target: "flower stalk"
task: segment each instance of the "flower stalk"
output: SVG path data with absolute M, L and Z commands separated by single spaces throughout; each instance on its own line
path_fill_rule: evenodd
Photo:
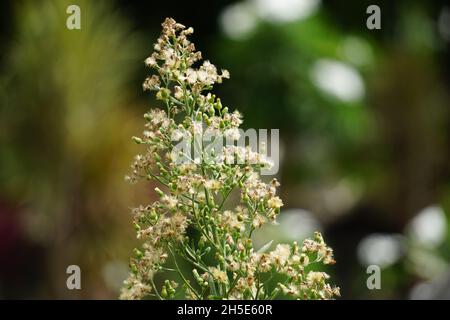
M 333 252 L 325 243 L 320 233 L 316 233 L 314 239 L 306 239 L 301 246 L 297 244 L 278 244 L 272 251 L 268 251 L 271 243 L 258 251 L 253 248 L 252 233 L 267 223 L 274 223 L 284 202 L 275 194 L 279 183 L 275 178 L 269 183 L 262 182 L 260 171 L 270 164 L 262 155 L 248 148 L 231 145 L 210 149 L 217 139 L 238 140 L 242 116 L 237 110 L 232 112 L 210 91 L 213 85 L 231 77 L 226 69 L 220 71 L 208 61 L 201 62 L 201 54 L 187 37 L 194 31 L 168 18 L 162 24 L 163 30 L 154 47 L 154 52 L 145 60 L 145 64 L 157 72 L 144 80 L 143 89 L 155 92 L 156 99 L 161 101 L 165 109 L 154 108 L 144 115 L 146 128 L 142 137 L 133 137 L 134 142 L 145 147 L 145 152 L 136 156 L 131 172 L 127 179 L 132 182 L 142 179 L 153 180 L 161 186 L 154 189 L 160 200 L 133 210 L 134 222 L 138 238 L 143 241 L 142 249 L 136 250 L 131 262 L 131 272 L 121 292 L 121 299 L 139 299 L 150 297 L 161 299 L 185 298 L 190 299 L 273 299 L 277 298 L 314 299 L 329 299 L 339 295 L 339 288 L 331 287 L 327 281 L 329 277 L 325 272 L 309 271 L 314 263 L 334 264 Z M 156 287 L 154 276 L 166 272 L 174 274 L 178 280 L 165 280 L 161 288 Z M 194 149 L 194 156 L 184 148 L 177 148 L 177 141 L 182 141 Z M 233 206 L 231 196 L 233 192 L 239 195 L 239 205 Z M 213 140 L 197 139 L 207 133 L 212 134 Z M 274 284 L 275 274 L 279 275 L 280 282 Z M 179 263 L 182 259 L 190 273 Z

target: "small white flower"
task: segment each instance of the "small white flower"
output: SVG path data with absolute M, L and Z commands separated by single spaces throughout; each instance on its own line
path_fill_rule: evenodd
M 224 283 L 224 284 L 228 283 L 228 277 L 225 271 L 219 270 L 218 268 L 212 267 L 211 266 L 210 271 L 211 273 L 213 278 L 220 283 Z
M 195 84 L 197 81 L 197 72 L 192 69 L 188 69 L 186 72 L 186 78 L 189 84 Z
M 285 244 L 278 244 L 275 249 L 275 250 L 269 253 L 270 257 L 272 261 L 276 266 L 281 267 L 279 266 L 284 266 L 288 260 L 291 254 L 291 250 L 289 245 Z
M 205 181 L 205 187 L 210 190 L 215 191 L 216 191 L 220 190 L 221 186 L 221 184 L 218 180 L 212 179 Z
M 149 56 L 151 57 L 146 58 L 145 63 L 147 66 L 152 67 L 156 65 L 157 64 L 156 60 L 153 56 Z
M 199 82 L 206 82 L 208 77 L 208 73 L 207 72 L 203 70 L 199 70 L 198 72 L 197 70 L 197 78 Z
M 267 203 L 270 208 L 275 209 L 279 209 L 283 204 L 282 200 L 277 196 L 276 197 L 270 198 Z
M 184 96 L 184 94 L 182 88 L 179 86 L 175 86 L 175 90 L 174 95 L 176 99 L 181 100 Z
M 224 78 L 228 79 L 230 78 L 230 74 L 228 70 L 224 69 L 223 68 L 221 76 Z
M 173 209 L 177 207 L 178 202 L 177 198 L 172 196 L 164 195 L 161 200 L 162 200 L 163 203 L 166 204 L 169 209 Z

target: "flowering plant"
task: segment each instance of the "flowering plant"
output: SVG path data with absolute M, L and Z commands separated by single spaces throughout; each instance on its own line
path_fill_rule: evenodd
M 329 299 L 339 294 L 339 288 L 332 287 L 327 282 L 328 276 L 325 272 L 311 271 L 311 266 L 317 263 L 334 264 L 332 249 L 327 247 L 320 233 L 316 233 L 314 239 L 307 239 L 301 244 L 279 244 L 270 252 L 270 243 L 255 251 L 252 244 L 252 233 L 266 223 L 275 223 L 283 202 L 275 193 L 279 184 L 275 178 L 269 183 L 262 182 L 259 171 L 270 164 L 264 157 L 248 148 L 233 146 L 224 146 L 216 157 L 206 157 L 206 150 L 210 145 L 195 138 L 205 130 L 214 133 L 214 137 L 225 137 L 233 141 L 239 139 L 239 126 L 243 122 L 238 111 L 230 112 L 214 94 L 206 93 L 214 84 L 230 77 L 228 71 L 223 70 L 219 73 L 216 67 L 207 60 L 198 67 L 193 67 L 201 61 L 201 54 L 187 38 L 194 31 L 168 18 L 162 24 L 163 29 L 160 37 L 154 47 L 154 53 L 145 60 L 145 64 L 158 72 L 146 79 L 143 85 L 144 90 L 155 91 L 157 99 L 165 105 L 165 110 L 153 109 L 145 114 L 146 128 L 142 137 L 132 137 L 135 142 L 146 146 L 145 154 L 136 156 L 129 179 L 133 182 L 140 178 L 155 180 L 164 190 L 154 188 L 160 199 L 154 203 L 134 209 L 134 222 L 138 238 L 143 240 L 142 249 L 135 249 L 135 254 L 131 261 L 131 272 L 121 292 L 121 299 L 140 299 L 146 297 L 169 299 L 180 297 L 191 299 L 274 299 L 282 295 L 300 299 Z M 175 148 L 174 142 L 184 139 L 200 151 L 197 157 L 191 157 L 187 151 Z M 159 289 L 155 283 L 154 275 L 161 272 L 175 273 Z M 240 200 L 236 207 L 230 209 L 229 198 L 233 192 L 238 192 Z M 189 274 L 180 267 L 181 260 L 191 266 Z

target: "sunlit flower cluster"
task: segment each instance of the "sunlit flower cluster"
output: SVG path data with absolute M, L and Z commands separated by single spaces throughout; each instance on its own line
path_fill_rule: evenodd
M 206 131 L 214 132 L 233 141 L 239 139 L 239 127 L 242 123 L 242 116 L 238 111 L 230 112 L 215 95 L 206 92 L 215 84 L 229 77 L 229 72 L 225 70 L 220 71 L 208 61 L 201 62 L 201 54 L 186 37 L 194 32 L 169 18 L 164 21 L 162 33 L 154 47 L 154 52 L 144 63 L 158 73 L 147 78 L 143 85 L 144 89 L 156 92 L 156 98 L 163 103 L 164 109 L 152 109 L 143 116 L 146 120 L 145 129 L 141 137 L 132 137 L 135 142 L 144 146 L 146 151 L 136 157 L 131 167 L 131 172 L 127 179 L 132 182 L 142 178 L 154 181 L 160 185 L 154 189 L 159 199 L 151 204 L 133 209 L 134 224 L 138 237 L 143 242 L 142 249 L 135 249 L 131 264 L 131 272 L 122 289 L 121 299 L 139 299 L 147 297 L 162 299 L 180 298 L 197 299 L 273 299 L 283 295 L 299 299 L 328 299 L 340 294 L 338 288 L 333 288 L 326 282 L 329 277 L 325 272 L 304 271 L 315 263 L 334 264 L 332 250 L 327 246 L 318 232 L 313 239 L 305 240 L 302 245 L 279 244 L 270 252 L 271 242 L 256 252 L 252 243 L 252 233 L 267 223 L 275 223 L 283 202 L 275 192 L 280 183 L 275 179 L 266 184 L 260 177 L 260 170 L 270 164 L 263 156 L 247 147 L 224 146 L 222 156 L 212 160 L 202 152 L 194 158 L 174 148 L 174 142 L 185 139 L 202 151 L 209 145 L 196 145 L 195 136 Z M 178 281 L 155 281 L 155 275 L 173 272 Z M 233 205 L 230 196 L 235 190 L 238 202 Z M 190 273 L 180 267 L 182 262 L 190 266 Z M 273 283 L 275 273 L 282 281 Z

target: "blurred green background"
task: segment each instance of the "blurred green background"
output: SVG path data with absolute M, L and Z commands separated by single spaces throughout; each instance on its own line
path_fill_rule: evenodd
M 217 93 L 230 108 L 242 110 L 247 128 L 280 128 L 281 165 L 278 176 L 285 205 L 278 226 L 265 228 L 253 239 L 258 246 L 272 239 L 277 241 L 300 240 L 319 229 L 335 251 L 337 264 L 328 270 L 346 299 L 450 299 L 450 127 L 449 78 L 450 6 L 444 1 L 327 1 L 323 0 L 167 1 L 2 1 L 0 7 L 0 298 L 94 298 L 115 298 L 127 273 L 128 257 L 136 244 L 130 208 L 153 200 L 152 186 L 141 183 L 132 187 L 122 180 L 137 149 L 129 139 L 143 130 L 142 114 L 157 103 L 140 89 L 147 71 L 143 63 L 160 31 L 160 24 L 167 15 L 195 29 L 193 40 L 206 58 L 231 72 L 231 79 L 217 88 Z M 82 289 L 70 291 L 66 286 L 66 266 L 78 264 L 82 271 Z M 376 3 L 381 9 L 381 30 L 366 29 L 366 7 Z M 373 264 L 381 266 L 381 290 L 368 290 L 366 267 Z M 68 30 L 66 7 L 76 3 L 81 9 L 81 30 Z

